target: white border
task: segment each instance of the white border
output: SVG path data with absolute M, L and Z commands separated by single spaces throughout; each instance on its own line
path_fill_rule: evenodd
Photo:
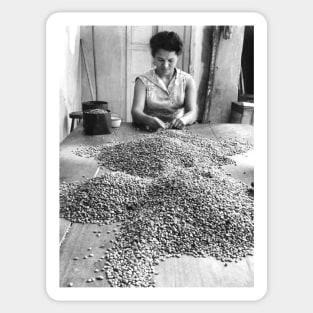
M 159 13 L 138 12 L 134 13 L 55 13 L 48 18 L 46 26 L 46 291 L 53 300 L 99 300 L 122 301 L 154 300 L 193 301 L 222 300 L 259 300 L 266 294 L 267 288 L 267 23 L 264 17 L 257 13 L 189 13 L 165 12 Z M 254 179 L 256 183 L 255 196 L 255 222 L 254 287 L 226 288 L 146 288 L 105 288 L 105 293 L 103 288 L 59 288 L 59 281 L 59 187 L 59 125 L 54 122 L 59 120 L 59 71 L 58 64 L 61 64 L 62 57 L 59 53 L 60 37 L 62 27 L 66 26 L 95 25 L 162 25 L 254 25 L 255 54 L 254 58 L 255 68 L 255 112 L 254 127 L 255 175 Z

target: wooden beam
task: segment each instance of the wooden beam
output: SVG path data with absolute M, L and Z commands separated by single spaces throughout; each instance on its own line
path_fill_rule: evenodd
M 202 120 L 203 124 L 209 122 L 209 116 L 212 99 L 212 93 L 214 82 L 215 68 L 218 46 L 220 34 L 220 30 L 219 26 L 214 26 L 212 34 L 212 47 L 210 59 L 210 65 L 209 72 L 208 85 L 206 99 L 203 115 Z
M 85 65 L 87 76 L 88 81 L 91 94 L 92 98 L 93 101 L 97 100 L 96 99 L 94 91 L 92 86 L 92 82 L 91 81 L 89 68 L 87 63 L 85 50 L 84 48 L 83 41 L 81 38 L 80 42 L 83 60 Z

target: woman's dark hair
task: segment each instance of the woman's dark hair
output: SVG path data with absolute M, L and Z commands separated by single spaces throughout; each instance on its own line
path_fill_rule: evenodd
M 150 39 L 150 45 L 152 56 L 154 57 L 156 53 L 159 49 L 162 49 L 168 51 L 175 51 L 176 54 L 179 55 L 182 53 L 183 47 L 183 43 L 178 34 L 174 32 L 163 31 L 156 34 Z

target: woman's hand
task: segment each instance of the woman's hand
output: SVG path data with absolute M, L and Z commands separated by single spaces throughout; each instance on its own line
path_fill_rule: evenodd
M 167 128 L 164 122 L 158 118 L 156 117 L 150 117 L 148 127 L 149 125 L 149 129 L 154 130 L 156 130 L 160 128 L 165 129 Z
M 182 129 L 186 126 L 185 125 L 184 121 L 180 118 L 176 118 L 174 119 L 169 123 L 168 128 L 171 129 Z

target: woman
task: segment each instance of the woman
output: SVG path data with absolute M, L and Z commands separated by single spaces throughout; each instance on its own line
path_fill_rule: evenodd
M 156 34 L 150 40 L 150 46 L 155 68 L 143 74 L 136 78 L 132 111 L 131 110 L 133 121 L 137 124 L 146 126 L 148 129 L 153 130 L 169 128 L 182 129 L 185 125 L 192 124 L 197 119 L 196 92 L 196 88 L 194 80 L 188 73 L 184 72 L 176 67 L 178 56 L 182 53 L 183 44 L 177 33 L 165 31 Z

